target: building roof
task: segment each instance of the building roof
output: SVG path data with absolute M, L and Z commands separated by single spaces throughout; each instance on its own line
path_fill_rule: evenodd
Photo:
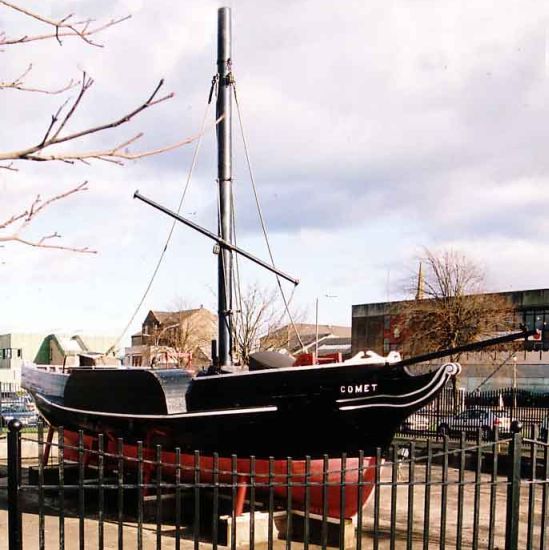
M 532 289 L 526 290 L 482 293 L 488 295 L 497 295 L 506 299 L 515 307 L 519 309 L 529 307 L 549 307 L 549 289 Z M 357 317 L 377 315 L 383 315 L 393 311 L 395 307 L 407 302 L 414 301 L 410 299 L 404 300 L 397 300 L 382 302 L 376 302 L 357 304 L 352 305 L 352 318 Z
M 347 354 L 351 352 L 351 337 L 332 337 L 328 336 L 319 342 L 319 348 L 318 352 L 319 356 L 336 353 Z
M 79 335 L 57 334 L 50 334 L 44 339 L 44 343 L 49 346 L 49 341 L 54 342 L 61 354 L 65 356 L 78 355 L 85 353 L 93 353 L 106 354 L 107 350 L 114 340 L 114 337 L 108 336 Z
M 52 334 L 51 339 L 55 341 L 60 351 L 64 355 L 72 355 L 88 351 L 87 347 L 85 345 L 82 340 L 79 336 L 71 336 L 56 334 Z
M 200 312 L 207 312 L 208 314 L 215 315 L 206 308 L 201 307 L 201 308 L 190 309 L 186 310 L 174 311 L 164 311 L 152 310 L 148 313 L 151 314 L 162 324 L 173 319 L 174 320 L 179 320 L 190 317 Z
M 296 333 L 296 329 L 304 343 L 312 338 L 312 342 L 316 338 L 317 324 L 296 323 L 295 328 L 291 325 L 286 325 L 271 331 L 260 340 L 263 342 L 278 341 L 282 343 L 290 341 L 290 347 L 295 347 L 299 342 Z M 351 337 L 351 327 L 346 326 L 330 325 L 324 324 L 318 326 L 318 337 L 330 335 L 342 337 Z
M 300 337 L 299 338 L 291 325 L 286 325 L 276 330 L 261 338 L 261 349 L 285 349 L 290 353 L 298 353 L 306 351 L 310 351 L 315 344 L 317 337 L 317 328 L 316 324 L 308 324 L 300 323 L 295 325 Z M 333 345 L 341 346 L 345 348 L 342 352 L 348 352 L 347 347 L 350 348 L 351 336 L 351 327 L 332 325 L 318 325 L 318 337 L 319 347 L 328 340 L 334 339 Z M 336 349 L 325 353 L 339 352 L 339 349 Z M 344 346 L 344 342 L 349 344 Z
M 328 324 L 318 324 L 318 331 L 320 335 L 320 333 L 331 334 L 335 336 L 347 337 L 351 337 L 351 327 L 347 326 L 334 325 Z M 298 323 L 295 325 L 299 333 L 303 336 L 303 334 L 316 334 L 316 324 Z M 287 325 L 278 330 L 288 330 L 288 327 L 293 333 L 293 329 L 291 325 Z
M 330 337 L 323 340 L 323 345 L 340 346 L 350 345 L 351 343 L 351 338 L 349 337 Z

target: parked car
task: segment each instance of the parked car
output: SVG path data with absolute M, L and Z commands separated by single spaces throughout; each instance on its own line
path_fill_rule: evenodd
M 2 426 L 7 426 L 10 421 L 15 418 L 19 420 L 23 427 L 36 426 L 38 422 L 37 412 L 24 405 L 12 405 L 3 407 L 0 412 L 0 417 Z
M 501 433 L 508 433 L 510 429 L 511 420 L 504 412 L 500 411 L 477 409 L 468 409 L 454 416 L 447 417 L 441 420 L 438 425 L 437 432 L 442 435 L 449 434 L 457 434 L 461 432 L 474 433 L 481 429 L 486 438 L 491 436 L 497 427 Z
M 401 428 L 401 432 L 404 433 L 429 432 L 433 423 L 433 419 L 431 416 L 419 413 L 415 413 L 402 422 Z

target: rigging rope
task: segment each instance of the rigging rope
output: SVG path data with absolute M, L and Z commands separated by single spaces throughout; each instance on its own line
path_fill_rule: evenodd
M 149 292 L 161 266 L 176 225 L 176 221 L 174 219 L 170 228 L 163 248 L 143 294 L 128 322 L 116 340 L 106 352 L 108 354 L 114 351 L 124 336 L 135 319 L 143 304 Z M 200 148 L 206 122 L 211 102 L 211 98 L 216 82 L 216 76 L 212 80 L 208 103 L 204 112 L 199 135 L 193 154 L 191 164 L 184 188 L 176 211 L 179 214 L 181 210 L 185 197 L 189 188 L 193 172 L 195 167 L 198 154 Z
M 233 91 L 239 123 L 240 131 L 243 144 L 246 161 L 260 221 L 269 256 L 273 267 L 275 267 L 274 257 L 272 251 L 268 236 L 265 222 L 256 187 L 255 183 L 255 179 L 252 167 L 246 138 L 244 130 L 240 107 L 237 95 L 236 84 L 237 83 L 233 82 Z M 296 289 L 295 285 L 289 300 L 287 299 L 279 276 L 275 274 L 276 279 L 287 315 L 301 347 L 304 348 L 304 344 L 298 331 L 289 307 L 290 303 L 293 298 Z
M 234 335 L 233 338 L 233 348 L 240 360 L 240 354 L 236 346 L 241 347 L 242 333 L 239 333 L 237 326 L 239 326 L 242 331 L 243 317 L 242 296 L 240 278 L 240 267 L 238 253 L 234 257 L 234 269 L 232 273 L 233 279 L 234 296 L 237 303 L 238 304 L 235 317 L 234 316 L 235 321 L 232 326 Z M 234 189 L 231 185 L 231 199 L 232 205 L 231 214 L 232 212 L 231 220 L 233 239 L 234 244 L 237 245 L 236 222 L 236 201 L 234 201 Z
M 504 366 L 516 355 L 516 351 L 511 351 L 506 359 L 490 374 L 473 390 L 473 393 L 480 390 L 481 387 L 485 384 Z
M 217 244 L 216 245 L 216 253 L 219 255 L 222 267 L 223 275 L 223 289 L 221 289 L 218 280 L 218 293 L 222 291 L 224 294 L 225 299 L 224 301 L 226 305 L 229 305 L 229 315 L 233 315 L 232 295 L 231 300 L 227 300 L 227 283 L 228 279 L 227 266 L 225 262 L 225 257 L 223 253 L 223 247 Z M 229 333 L 232 341 L 234 334 L 234 325 L 231 332 L 231 327 L 226 315 L 220 315 L 221 312 L 218 309 L 218 323 L 220 323 L 223 319 L 224 325 Z M 218 234 L 222 235 L 221 226 L 221 212 L 220 195 L 218 192 L 217 197 L 217 207 L 218 229 Z M 233 343 L 229 348 L 229 355 L 232 357 L 234 345 L 234 340 Z M 234 204 L 231 204 L 231 211 L 233 210 Z M 231 187 L 231 202 L 232 200 L 232 185 Z

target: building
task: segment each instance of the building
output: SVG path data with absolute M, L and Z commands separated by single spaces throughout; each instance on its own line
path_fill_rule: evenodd
M 19 384 L 20 380 L 21 365 L 25 362 L 32 362 L 47 363 L 48 356 L 43 347 L 44 335 L 35 334 L 9 333 L 0 335 L 0 383 L 5 384 Z
M 41 364 L 52 364 L 72 366 L 81 364 L 82 357 L 103 355 L 110 347 L 114 341 L 115 337 L 101 336 L 77 335 L 17 333 L 0 334 L 0 383 L 8 383 L 19 384 L 20 380 L 21 365 L 25 362 L 31 362 Z M 115 360 L 115 352 L 110 354 L 110 359 Z
M 260 349 L 276 351 L 293 355 L 304 353 L 315 353 L 317 345 L 317 324 L 295 323 L 295 331 L 292 325 L 286 325 L 269 333 L 260 339 Z M 318 325 L 318 353 L 319 357 L 341 352 L 343 359 L 351 356 L 351 327 L 332 325 Z M 300 337 L 296 336 L 296 329 Z
M 498 351 L 489 351 L 465 354 L 460 357 L 460 362 L 464 368 L 459 383 L 469 391 L 480 389 L 498 389 L 512 386 L 538 390 L 549 386 L 549 356 L 544 353 L 549 350 L 549 329 L 543 329 L 540 341 L 527 341 L 520 352 Z M 398 320 L 399 308 L 405 301 L 386 302 L 352 305 L 352 351 L 372 350 L 383 354 L 400 349 L 402 341 Z M 549 289 L 537 289 L 497 293 L 511 305 L 514 312 L 514 322 L 517 328 L 522 324 L 530 328 L 549 326 Z
M 115 350 L 109 352 L 116 338 L 109 336 L 102 336 L 50 334 L 43 341 L 43 354 L 47 353 L 47 360 L 46 364 L 50 364 L 70 366 L 85 366 L 98 364 L 109 365 L 120 365 L 120 361 L 117 359 Z
M 171 312 L 153 310 L 149 311 L 143 322 L 141 331 L 131 336 L 131 347 L 125 349 L 124 364 L 131 366 L 145 366 L 159 364 L 176 367 L 199 368 L 211 365 L 211 341 L 217 338 L 217 316 L 206 308 L 201 308 Z
M 399 306 L 405 301 L 386 302 L 352 305 L 352 347 L 353 353 L 363 350 L 372 350 L 378 353 L 386 353 L 393 350 L 398 350 L 401 342 L 401 336 L 398 324 L 398 316 Z M 521 323 L 531 328 L 546 323 L 549 327 L 549 289 L 538 289 L 509 292 L 496 293 L 507 301 L 514 310 L 517 329 Z M 549 350 L 549 330 L 544 330 L 542 340 L 537 344 L 532 343 L 532 347 L 537 350 Z
M 489 352 L 465 354 L 458 360 L 463 368 L 462 375 L 460 375 L 460 386 L 467 392 L 471 392 L 487 390 L 498 390 L 511 388 L 526 389 L 536 392 L 546 393 L 549 388 L 549 356 L 542 352 L 525 350 L 516 353 L 502 352 Z

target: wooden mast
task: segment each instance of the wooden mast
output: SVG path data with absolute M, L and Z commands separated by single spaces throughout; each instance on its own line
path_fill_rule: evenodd
M 231 8 L 223 7 L 218 10 L 218 45 L 217 50 L 218 90 L 216 106 L 216 119 L 221 121 L 217 124 L 219 206 L 218 230 L 220 238 L 229 243 L 233 243 L 232 226 L 232 147 L 231 125 L 232 103 L 231 42 Z M 229 248 L 221 247 L 218 256 L 218 353 L 220 366 L 232 366 L 232 273 L 233 253 Z

